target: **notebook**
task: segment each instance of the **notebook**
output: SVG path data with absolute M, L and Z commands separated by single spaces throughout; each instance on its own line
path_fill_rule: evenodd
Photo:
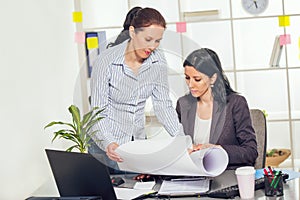
M 111 182 L 107 167 L 91 155 L 86 153 L 68 152 L 45 149 L 50 165 L 59 193 L 61 197 L 99 196 L 104 200 L 113 200 L 117 199 L 114 189 Z

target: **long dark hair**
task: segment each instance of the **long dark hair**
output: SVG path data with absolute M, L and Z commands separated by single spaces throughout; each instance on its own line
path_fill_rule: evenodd
M 225 105 L 226 103 L 226 98 L 229 94 L 236 93 L 238 93 L 232 89 L 229 81 L 222 68 L 220 60 L 217 54 L 213 50 L 206 48 L 202 48 L 192 52 L 192 53 L 188 55 L 183 64 L 183 67 L 187 66 L 192 66 L 198 71 L 205 74 L 209 77 L 211 78 L 214 74 L 217 74 L 217 78 L 212 89 L 213 96 L 215 100 L 221 104 Z
M 147 27 L 153 25 L 153 24 L 162 26 L 162 27 L 166 28 L 166 23 L 164 17 L 156 10 L 152 8 L 148 8 L 134 7 L 127 13 L 125 20 L 123 24 L 123 29 L 117 37 L 115 41 L 115 42 L 107 44 L 107 48 L 110 47 L 117 45 L 130 38 L 129 31 L 129 27 L 132 26 L 134 27 L 136 31 L 142 30 L 143 27 Z
M 143 8 L 139 7 L 133 7 L 133 8 L 129 10 L 126 16 L 125 20 L 123 24 L 123 29 L 119 34 L 114 42 L 109 43 L 107 46 L 107 48 L 110 47 L 117 45 L 130 38 L 129 33 L 129 28 L 131 24 L 132 20 L 137 12 Z

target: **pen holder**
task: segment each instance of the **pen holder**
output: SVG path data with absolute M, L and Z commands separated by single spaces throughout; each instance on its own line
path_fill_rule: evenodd
M 265 195 L 268 196 L 276 197 L 277 196 L 283 196 L 283 177 L 281 174 L 276 176 L 266 175 L 264 175 L 265 191 Z

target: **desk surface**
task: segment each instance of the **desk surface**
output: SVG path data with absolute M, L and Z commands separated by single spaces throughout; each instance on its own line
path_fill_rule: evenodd
M 287 199 L 285 200 L 294 199 L 300 199 L 300 180 L 299 178 L 288 181 L 285 185 L 284 183 L 284 196 L 282 197 L 275 198 L 276 200 L 279 199 Z M 230 170 L 229 170 L 227 171 L 226 171 L 221 175 L 215 178 L 216 180 L 212 182 L 211 189 L 212 191 L 217 189 L 222 188 L 236 184 L 236 176 L 234 175 L 234 171 Z M 49 180 L 34 192 L 33 191 L 32 196 L 59 196 L 59 194 L 55 185 L 54 179 L 50 179 L 52 180 Z M 121 176 L 125 179 L 125 183 L 121 186 L 126 187 L 131 187 L 133 186 L 135 182 L 132 178 L 134 175 L 130 174 L 132 175 L 119 175 Z M 255 200 L 263 200 L 270 199 L 274 200 L 274 198 L 270 197 L 270 198 L 265 196 L 264 194 L 264 190 L 259 190 L 255 191 Z M 176 199 L 187 199 L 185 200 L 200 199 L 197 197 L 183 197 L 181 198 L 173 198 Z M 214 199 L 212 198 L 206 197 L 202 197 L 200 198 L 204 200 L 207 199 Z M 240 199 L 240 197 L 235 197 L 235 199 Z M 152 198 L 147 198 L 150 199 Z

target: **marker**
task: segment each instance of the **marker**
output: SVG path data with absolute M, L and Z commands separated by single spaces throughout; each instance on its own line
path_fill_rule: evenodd
M 273 177 L 274 174 L 272 169 L 269 165 L 268 168 L 270 172 L 270 173 Z
M 280 173 L 280 171 L 276 171 L 275 177 L 273 179 L 270 186 L 272 187 L 274 184 L 276 179 Z
M 276 182 L 274 186 L 274 189 L 276 189 L 280 180 L 281 176 L 280 178 L 281 174 L 281 170 L 278 175 L 277 181 Z
M 266 169 L 264 168 L 263 170 L 265 175 L 268 176 L 269 175 Z
M 269 183 L 271 183 L 271 178 L 266 168 L 263 169 L 265 175 L 268 180 Z

